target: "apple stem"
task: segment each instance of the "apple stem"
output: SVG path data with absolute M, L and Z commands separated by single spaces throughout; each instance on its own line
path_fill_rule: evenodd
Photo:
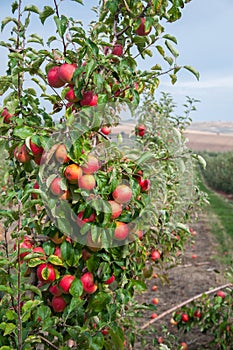
M 228 288 L 232 288 L 233 290 L 233 284 L 231 283 L 227 283 L 229 284 L 222 285 L 216 288 L 205 292 L 197 295 L 175 306 L 166 311 L 161 314 L 156 318 L 151 320 L 145 324 L 141 327 L 138 328 L 141 329 L 141 330 L 146 328 L 155 322 L 156 322 L 169 314 L 170 314 L 178 309 L 202 297 L 204 295 L 202 294 L 208 295 L 212 294 L 222 289 Z

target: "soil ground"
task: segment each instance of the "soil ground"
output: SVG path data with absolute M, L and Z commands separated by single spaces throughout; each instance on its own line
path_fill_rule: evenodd
M 218 246 L 211 232 L 209 219 L 204 213 L 192 227 L 196 232 L 194 245 L 189 242 L 183 254 L 181 264 L 168 272 L 168 276 L 170 281 L 169 285 L 163 285 L 158 278 L 150 280 L 148 285 L 149 287 L 147 292 L 139 297 L 141 301 L 149 303 L 153 298 L 157 297 L 159 301 L 156 313 L 159 315 L 169 309 L 199 294 L 222 285 L 226 282 L 223 275 L 224 268 L 220 263 L 218 256 Z M 170 324 L 171 314 L 170 314 L 153 325 L 155 332 L 155 337 L 163 335 L 161 330 L 163 325 L 167 326 L 170 333 L 178 335 L 179 342 L 187 342 L 189 350 L 196 350 L 205 349 L 214 350 L 213 346 L 208 345 L 212 335 L 203 334 L 197 329 L 193 329 L 184 335 L 181 331 L 177 331 L 177 327 Z M 150 321 L 151 311 L 148 311 L 141 323 L 144 324 Z M 143 350 L 149 350 L 156 348 L 148 345 Z M 151 290 L 152 285 L 157 285 L 158 289 L 154 291 Z M 142 350 L 142 345 L 137 344 L 136 349 Z M 193 254 L 197 255 L 196 259 L 192 258 Z

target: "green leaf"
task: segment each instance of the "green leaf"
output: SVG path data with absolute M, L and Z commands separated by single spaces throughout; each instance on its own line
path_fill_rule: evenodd
M 17 320 L 18 316 L 16 312 L 13 310 L 7 310 L 5 315 L 7 319 L 8 320 L 10 321 Z
M 12 350 L 12 347 L 6 346 L 2 346 L 0 349 L 1 350 Z
M 3 21 L 2 19 L 1 26 L 1 30 L 2 32 L 4 28 L 8 23 L 12 22 L 16 24 L 17 26 L 17 20 L 15 18 L 9 17 L 5 17 Z
M 177 44 L 177 40 L 176 37 L 173 36 L 169 34 L 166 34 L 162 37 L 164 38 L 172 41 L 176 44 Z
M 125 349 L 124 348 L 124 335 L 122 329 L 120 327 L 114 326 L 116 327 L 111 327 L 109 330 L 109 335 L 110 333 L 111 337 L 116 349 L 121 350 Z
M 27 311 L 31 311 L 32 309 L 36 307 L 42 303 L 42 301 L 38 300 L 29 300 L 25 302 L 22 307 L 22 313 L 26 313 Z
M 8 89 L 9 88 L 10 88 L 12 84 L 12 80 L 11 77 L 7 76 L 1 76 L 0 79 L 0 96 L 2 96 Z
M 11 6 L 12 8 L 12 13 L 14 13 L 18 8 L 18 1 L 14 1 L 16 2 L 13 2 Z
M 45 20 L 50 16 L 54 14 L 54 9 L 48 6 L 44 6 L 43 10 L 40 14 L 39 17 L 41 21 L 42 24 L 44 24 Z
M 81 296 L 83 292 L 83 287 L 82 283 L 80 279 L 75 278 L 71 285 L 70 290 L 69 288 L 69 293 L 76 298 Z
M 5 327 L 3 336 L 5 336 L 11 333 L 16 329 L 16 325 L 12 323 L 6 323 L 6 326 Z
M 51 309 L 47 306 L 42 304 L 42 305 L 39 306 L 37 310 L 37 314 L 41 319 L 43 321 L 49 318 L 51 314 Z
M 9 287 L 8 286 L 0 285 L 0 291 L 6 293 L 11 294 L 9 295 L 14 295 L 14 291 Z
M 56 24 L 58 33 L 62 39 L 67 29 L 68 25 L 68 18 L 63 15 L 62 14 L 60 18 L 59 18 L 56 16 L 54 16 L 54 20 Z
M 70 0 L 78 3 L 81 3 L 79 4 L 83 5 L 83 0 Z
M 160 55 L 164 57 L 165 56 L 165 52 L 163 48 L 164 47 L 159 46 L 161 45 L 156 45 L 156 48 L 160 54 Z
M 26 284 L 25 286 L 25 290 L 29 290 L 33 292 L 35 294 L 36 294 L 41 298 L 42 298 L 42 294 L 40 289 L 39 288 L 35 286 L 30 284 Z
M 52 263 L 53 265 L 62 266 L 63 266 L 63 262 L 62 259 L 55 255 L 50 255 L 48 259 L 48 262 Z
M 194 74 L 197 80 L 199 80 L 200 76 L 200 74 L 196 69 L 191 66 L 185 65 L 184 68 Z
M 103 349 L 104 344 L 105 342 L 104 337 L 102 333 L 96 333 L 96 334 L 88 339 L 89 341 L 89 350 L 99 350 Z
M 165 40 L 165 44 L 168 49 L 172 54 L 175 58 L 179 56 L 179 52 L 178 51 L 169 41 Z
M 105 310 L 106 305 L 110 303 L 111 299 L 111 297 L 108 293 L 102 292 L 98 292 L 97 294 L 93 295 L 89 302 L 88 307 L 87 305 L 87 310 L 89 310 L 96 313 L 101 312 L 104 308 Z
M 141 157 L 139 157 L 136 161 L 137 165 L 139 165 L 146 162 L 147 161 L 153 157 L 155 156 L 150 152 L 146 152 L 142 154 Z
M 43 40 L 39 35 L 35 34 L 31 34 L 28 38 L 27 42 L 33 42 L 38 43 L 42 45 L 44 45 Z M 44 60 L 44 58 L 43 57 L 39 57 L 39 60 L 43 62 Z M 34 64 L 34 62 L 31 63 Z
M 29 11 L 39 14 L 40 12 L 38 8 L 34 5 L 28 5 L 24 7 L 24 11 Z
M 32 135 L 34 133 L 34 129 L 30 127 L 26 126 L 18 126 L 14 128 L 13 135 L 20 138 L 24 140 L 28 137 Z

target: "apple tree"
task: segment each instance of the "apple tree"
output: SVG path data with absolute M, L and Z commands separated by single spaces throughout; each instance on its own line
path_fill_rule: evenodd
M 172 83 L 176 82 L 177 74 L 181 68 L 191 71 L 198 79 L 198 73 L 190 66 L 179 67 L 175 37 L 165 32 L 164 21 L 173 22 L 180 19 L 182 9 L 188 1 L 142 0 L 111 0 L 96 1 L 95 18 L 86 31 L 78 16 L 79 10 L 83 4 L 82 0 L 50 1 L 45 7 L 24 4 L 24 0 L 18 0 L 11 3 L 11 15 L 3 19 L 1 29 L 5 31 L 10 28 L 8 40 L 0 42 L 8 53 L 6 73 L 0 79 L 0 89 L 2 98 L 1 121 L 1 148 L 8 152 L 4 163 L 6 184 L 2 197 L 3 204 L 0 213 L 4 226 L 0 255 L 1 270 L 0 349 L 78 349 L 115 349 L 132 348 L 138 336 L 134 331 L 136 316 L 140 316 L 140 310 L 150 308 L 155 311 L 156 306 L 140 304 L 135 295 L 146 290 L 146 279 L 151 277 L 154 269 L 160 271 L 161 278 L 166 279 L 166 267 L 173 266 L 190 233 L 187 223 L 198 207 L 201 196 L 195 184 L 195 156 L 186 147 L 183 132 L 189 112 L 183 117 L 173 117 L 172 103 L 166 95 L 155 103 L 154 96 L 161 75 L 169 73 Z M 117 131 L 125 111 L 135 120 L 135 130 L 129 135 Z M 155 50 L 161 58 L 148 70 L 139 69 L 139 58 L 144 60 L 154 55 Z M 74 1 L 77 18 L 64 13 Z M 190 109 L 194 109 L 193 100 L 189 99 Z M 36 24 L 36 33 L 32 32 L 32 24 Z

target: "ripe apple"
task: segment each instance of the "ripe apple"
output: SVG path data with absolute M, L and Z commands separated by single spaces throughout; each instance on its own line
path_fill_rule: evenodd
M 62 188 L 62 178 L 58 177 L 57 177 L 51 182 L 50 186 L 50 190 L 52 194 L 56 196 L 60 196 L 64 194 L 65 191 Z
M 152 260 L 157 261 L 159 259 L 160 259 L 161 256 L 159 251 L 158 250 L 154 250 L 152 251 L 150 256 Z
M 196 310 L 194 313 L 194 317 L 199 318 L 201 318 L 201 311 L 200 310 Z
M 6 107 L 4 107 L 2 112 L 1 115 L 3 118 L 3 122 L 8 124 L 10 123 L 12 118 L 14 115 L 9 113 Z
M 112 211 L 111 219 L 114 219 L 120 216 L 122 212 L 122 205 L 112 200 L 109 200 L 108 203 L 110 204 Z
M 45 149 L 41 146 L 39 146 L 30 139 L 30 148 L 34 156 L 36 156 L 36 157 L 42 154 L 44 150 Z
M 158 317 L 159 316 L 155 313 L 152 313 L 151 318 L 154 319 Z
M 43 263 L 37 267 L 37 276 L 40 281 L 51 282 L 52 282 L 56 279 L 56 275 L 54 267 L 49 263 Z
M 113 192 L 112 195 L 114 199 L 117 203 L 122 204 L 129 202 L 132 197 L 132 191 L 130 187 L 126 185 L 122 184 L 120 186 L 119 184 Z
M 26 144 L 23 144 L 20 148 L 16 147 L 14 151 L 14 156 L 19 162 L 23 163 L 27 163 L 29 162 L 31 158 L 27 150 Z
M 64 190 L 62 195 L 60 196 L 59 197 L 60 200 L 69 200 L 71 196 L 70 191 L 68 190 Z
M 54 253 L 52 254 L 60 258 L 61 259 L 62 259 L 61 250 L 61 248 L 57 246 L 55 249 Z
M 59 71 L 60 67 L 58 66 L 54 66 L 50 69 L 49 70 L 47 76 L 48 83 L 51 87 L 58 88 L 63 87 L 65 83 L 59 77 Z
M 146 36 L 151 32 L 152 28 L 151 26 L 146 32 L 145 26 L 146 18 L 140 18 L 141 22 L 139 27 L 137 28 L 135 32 L 136 32 L 137 35 L 142 36 Z
M 137 126 L 136 129 L 136 134 L 137 134 L 142 137 L 143 137 L 146 131 L 146 126 L 142 124 L 141 124 Z
M 67 304 L 65 300 L 62 296 L 53 296 L 51 306 L 52 304 L 53 311 L 56 312 L 63 312 Z
M 96 215 L 97 214 L 93 213 L 87 218 L 83 218 L 84 211 L 80 211 L 77 216 L 77 217 L 76 221 L 79 227 L 82 227 L 85 223 L 90 222 L 91 222 L 95 221 L 96 217 Z
M 159 299 L 157 298 L 153 298 L 152 301 L 153 304 L 156 305 L 159 303 Z
M 182 313 L 181 318 L 184 323 L 185 321 L 185 323 L 189 321 L 189 317 L 188 314 L 184 313 Z
M 108 335 L 109 331 L 108 328 L 105 328 L 101 330 L 101 333 L 104 335 Z
M 152 291 L 155 291 L 159 288 L 155 285 L 153 285 L 151 288 Z
M 116 223 L 116 227 L 114 233 L 114 239 L 121 241 L 122 240 L 126 239 L 126 236 L 127 238 L 129 232 L 128 225 L 125 223 L 117 221 Z
M 39 189 L 39 185 L 37 181 L 34 183 L 33 189 Z M 38 199 L 38 194 L 34 193 L 32 193 L 31 196 L 33 199 Z
M 104 284 L 108 285 L 114 282 L 115 281 L 115 277 L 113 274 L 110 278 L 105 281 L 104 280 Z
M 111 132 L 111 127 L 109 126 L 104 126 L 101 128 L 101 132 L 105 135 L 109 135 Z
M 29 250 L 21 253 L 20 254 L 20 258 L 24 258 L 27 255 L 32 251 L 33 246 L 30 240 L 26 237 L 25 237 L 23 241 L 20 244 L 20 252 L 21 250 L 22 249 L 27 250 Z M 14 248 L 16 251 L 16 245 L 15 243 Z
M 86 91 L 82 93 L 83 98 L 82 99 L 80 102 L 80 105 L 83 106 L 96 106 L 98 103 L 98 96 L 96 93 L 95 95 L 93 91 Z
M 79 188 L 89 191 L 93 190 L 94 189 L 96 185 L 96 181 L 94 176 L 90 174 L 86 174 L 82 176 L 81 176 L 79 180 L 78 179 L 78 184 Z
M 112 54 L 120 57 L 121 56 L 123 55 L 123 46 L 121 44 L 117 44 L 115 45 L 114 45 L 112 50 Z
M 94 156 L 93 155 L 89 155 L 88 154 L 87 159 L 83 165 L 81 167 L 84 173 L 87 174 L 92 174 L 99 170 L 100 168 L 100 163 L 98 159 Z
M 64 174 L 68 181 L 72 184 L 77 184 L 79 179 L 80 179 L 83 173 L 82 168 L 76 164 L 73 163 L 73 164 L 68 165 L 65 170 Z
M 77 65 L 75 64 L 63 63 L 59 68 L 59 73 L 58 71 L 59 79 L 61 80 L 65 83 L 71 83 L 72 81 L 73 75 L 77 67 Z
M 70 102 L 74 103 L 79 101 L 78 97 L 75 95 L 75 91 L 74 87 L 70 85 L 69 90 L 67 91 L 65 95 L 65 99 Z
M 49 288 L 49 292 L 54 296 L 58 296 L 62 295 L 62 290 L 60 289 L 58 284 L 54 284 L 56 285 L 51 285 Z
M 80 279 L 82 283 L 84 291 L 89 294 L 93 294 L 97 289 L 97 285 L 95 285 L 94 281 L 94 277 L 92 273 L 91 272 L 87 272 L 83 274 Z
M 143 179 L 140 177 L 139 176 L 137 180 L 141 188 L 141 190 L 145 192 L 149 190 L 150 188 L 150 180 L 148 179 Z
M 179 345 L 181 345 L 181 350 L 188 350 L 188 346 L 186 342 L 183 342 Z
M 225 297 L 225 293 L 223 291 L 219 290 L 220 291 L 217 291 L 216 295 L 222 298 L 223 300 Z
M 33 253 L 40 253 L 44 255 L 39 257 L 41 258 L 39 259 L 46 260 L 46 254 L 43 248 L 38 246 L 39 247 L 34 247 L 32 250 Z
M 70 287 L 72 283 L 75 278 L 75 276 L 71 275 L 64 275 L 60 281 L 59 284 L 59 286 L 63 292 L 63 293 L 68 294 L 69 292 Z
M 58 162 L 62 164 L 69 162 L 70 159 L 69 158 L 67 154 L 67 149 L 65 145 L 63 144 L 59 144 L 55 152 L 55 157 Z

